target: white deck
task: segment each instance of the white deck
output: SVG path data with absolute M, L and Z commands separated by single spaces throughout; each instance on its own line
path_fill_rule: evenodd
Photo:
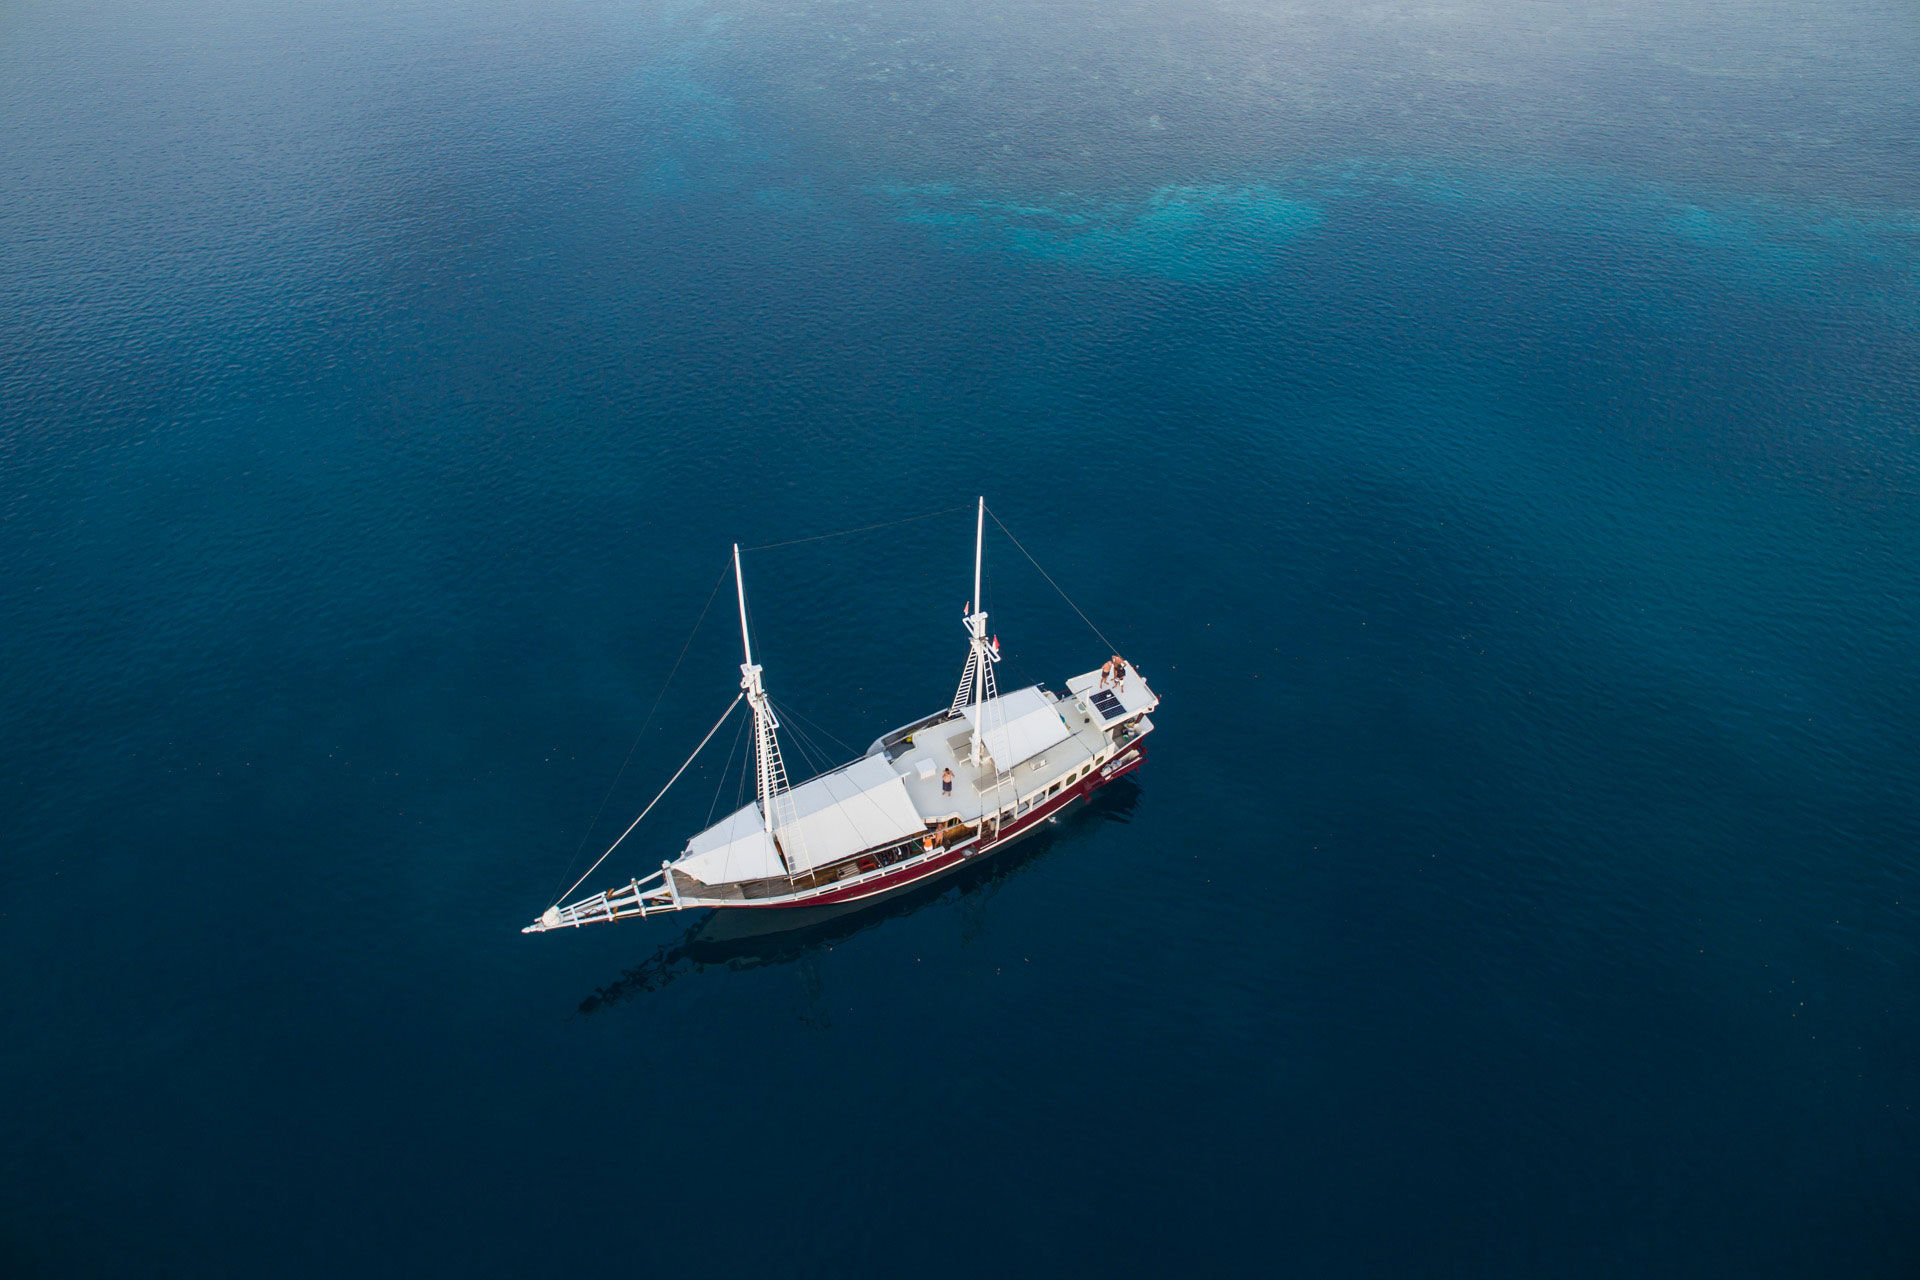
M 991 699 L 977 708 L 968 706 L 964 713 L 968 723 L 980 738 L 986 754 L 1006 769 L 1033 758 L 1067 737 L 1070 732 L 1053 700 L 1037 686 L 1029 686 Z
M 929 823 L 956 817 L 969 824 L 1067 776 L 1111 746 L 1109 723 L 1094 715 L 1079 696 L 1055 696 L 1054 707 L 1068 731 L 1067 737 L 1020 764 L 996 788 L 992 763 L 977 769 L 967 759 L 973 729 L 965 718 L 950 719 L 916 732 L 910 744 L 897 749 L 893 767 L 899 773 L 916 808 Z M 1141 677 L 1130 670 L 1121 698 L 1141 710 L 1151 709 L 1158 701 Z M 1067 685 L 1098 688 L 1099 672 L 1095 671 L 1071 679 Z M 955 772 L 952 796 L 943 795 L 939 777 L 945 767 Z M 930 766 L 924 779 L 922 763 Z
M 1091 698 L 1101 690 L 1099 670 L 1074 677 L 1067 682 L 1068 691 L 1078 701 L 1081 711 L 1102 725 L 1115 723 L 1156 707 L 1158 700 L 1144 680 L 1130 664 L 1126 664 L 1124 677 L 1117 687 L 1111 686 L 1107 689 L 1122 706 L 1120 714 L 1103 717 L 1092 705 Z

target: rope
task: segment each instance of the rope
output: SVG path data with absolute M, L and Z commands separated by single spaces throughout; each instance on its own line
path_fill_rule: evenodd
M 752 753 L 755 749 L 755 744 L 749 744 L 742 759 L 742 765 L 738 778 L 735 811 L 744 807 L 744 789 L 748 776 Z
M 734 756 L 738 753 L 741 738 L 743 735 L 747 722 L 744 718 L 740 727 L 736 732 L 736 737 L 723 764 L 716 787 L 716 791 L 704 826 L 711 827 L 714 813 L 717 809 L 717 804 L 724 787 L 724 783 L 731 769 Z
M 823 735 L 843 750 L 852 753 L 855 749 L 819 724 L 798 712 L 794 707 L 783 705 L 778 708 L 782 715 L 796 722 L 803 723 L 816 733 Z
M 988 508 L 987 513 L 1043 577 L 1062 597 L 1073 609 L 1112 653 L 1118 653 L 1118 647 L 1109 640 L 1057 583 L 1046 572 L 992 510 Z
M 570 873 L 604 811 L 624 772 L 680 667 L 731 565 L 730 558 L 710 593 L 694 626 L 633 741 L 628 752 L 576 848 L 563 875 Z
M 769 703 L 781 717 L 786 732 L 786 740 L 803 767 L 816 774 L 823 771 L 815 745 L 796 721 L 788 719 L 783 710 L 769 698 Z
M 743 552 L 767 550 L 876 530 L 951 514 L 968 509 L 969 503 L 957 506 L 891 521 L 774 543 L 742 548 Z
M 553 905 L 557 905 L 581 885 L 590 876 L 639 824 L 685 771 L 744 697 L 743 693 L 737 695 L 692 753 L 662 789 L 630 825 L 578 880 L 558 897 Z

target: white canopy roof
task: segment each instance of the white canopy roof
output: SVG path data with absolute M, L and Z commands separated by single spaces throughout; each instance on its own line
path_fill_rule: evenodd
M 902 782 L 884 755 L 872 755 L 811 780 L 788 793 L 793 806 L 789 821 L 779 827 L 780 844 L 799 871 L 837 861 L 856 852 L 924 832 L 925 824 Z M 776 802 L 776 814 L 788 811 L 785 802 Z
M 789 819 L 778 827 L 781 848 L 799 872 L 840 860 L 852 854 L 922 832 L 925 826 L 903 783 L 882 754 L 867 757 L 801 785 L 776 802 L 776 811 Z M 694 837 L 675 867 L 709 885 L 785 875 L 757 803 L 748 805 Z
M 674 864 L 677 869 L 710 885 L 786 874 L 765 829 L 758 803 L 750 803 L 714 825 L 690 839 L 686 852 Z
M 1001 769 L 1009 769 L 1070 736 L 1066 725 L 1050 701 L 1036 685 L 992 699 L 978 707 L 967 707 L 966 715 L 987 752 Z

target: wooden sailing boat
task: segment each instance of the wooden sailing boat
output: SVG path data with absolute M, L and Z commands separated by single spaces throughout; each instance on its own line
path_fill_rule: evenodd
M 779 748 L 779 724 L 753 657 L 738 544 L 733 556 L 743 647 L 740 693 L 667 786 L 672 786 L 743 700 L 753 717 L 756 799 L 690 839 L 681 854 L 642 879 L 546 910 L 524 933 L 693 909 L 764 910 L 850 906 L 905 892 L 1013 843 L 1074 802 L 1140 766 L 1158 699 L 1135 668 L 1124 662 L 1073 676 L 1058 695 L 1037 684 L 1000 694 L 993 675 L 1000 654 L 980 605 L 985 499 L 977 504 L 974 594 L 964 615 L 969 650 L 951 706 L 881 736 L 858 759 L 791 787 Z

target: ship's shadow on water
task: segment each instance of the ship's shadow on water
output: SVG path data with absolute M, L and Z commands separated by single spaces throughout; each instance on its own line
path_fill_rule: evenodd
M 585 1016 L 604 1012 L 614 1005 L 660 989 L 680 977 L 714 968 L 747 969 L 798 962 L 867 930 L 904 917 L 948 898 L 980 898 L 1046 857 L 1059 842 L 1081 835 L 1100 822 L 1129 822 L 1140 801 L 1141 789 L 1132 778 L 1121 779 L 1100 790 L 1085 804 L 1001 853 L 970 865 L 934 883 L 816 922 L 780 927 L 778 919 L 800 911 L 711 912 L 671 943 L 664 944 L 650 957 L 582 1000 L 578 1011 Z M 770 923 L 774 928 L 742 937 L 740 916 L 752 916 L 748 924 Z

